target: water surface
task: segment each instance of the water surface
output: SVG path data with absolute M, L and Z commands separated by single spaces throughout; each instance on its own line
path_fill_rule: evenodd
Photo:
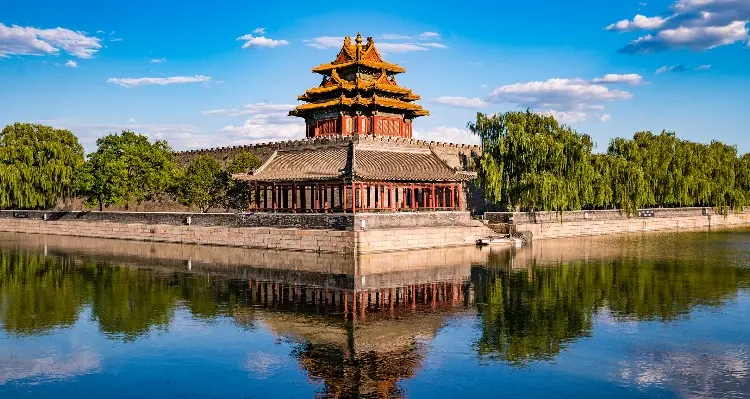
M 456 398 L 473 397 L 749 397 L 750 385 L 750 232 L 743 230 L 707 233 L 655 234 L 538 242 L 515 251 L 466 248 L 364 256 L 355 260 L 340 256 L 0 233 L 0 397 L 243 397 L 247 398 L 362 397 Z

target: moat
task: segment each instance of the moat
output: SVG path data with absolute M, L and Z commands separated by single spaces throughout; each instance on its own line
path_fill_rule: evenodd
M 53 236 L 0 233 L 0 397 L 237 397 L 250 398 L 359 397 L 363 398 L 550 397 L 747 397 L 750 389 L 750 229 L 715 232 L 665 233 L 536 241 L 520 249 L 455 248 L 357 256 L 319 254 Z

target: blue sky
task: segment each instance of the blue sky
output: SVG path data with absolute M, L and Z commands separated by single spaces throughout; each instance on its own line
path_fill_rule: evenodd
M 334 59 L 344 36 L 372 36 L 384 57 L 407 68 L 398 81 L 422 96 L 421 104 L 432 113 L 415 121 L 415 136 L 423 139 L 472 143 L 476 139 L 464 130 L 477 111 L 490 113 L 529 108 L 552 113 L 581 132 L 591 134 L 601 152 L 613 136 L 630 136 L 638 130 L 674 130 L 682 138 L 704 142 L 715 139 L 738 145 L 740 152 L 750 152 L 748 97 L 750 90 L 750 49 L 748 45 L 749 0 L 582 1 L 562 2 L 553 0 L 448 2 L 382 2 L 378 3 L 260 2 L 131 1 L 112 6 L 96 1 L 41 1 L 33 3 L 3 2 L 0 8 L 0 124 L 31 120 L 73 130 L 89 152 L 98 136 L 128 128 L 169 142 L 177 150 L 300 138 L 305 134 L 300 119 L 285 116 L 300 94 L 321 82 L 309 69 Z

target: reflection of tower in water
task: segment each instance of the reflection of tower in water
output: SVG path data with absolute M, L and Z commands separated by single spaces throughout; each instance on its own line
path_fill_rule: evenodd
M 290 284 L 277 281 L 249 281 L 248 298 L 252 306 L 259 307 L 258 317 L 276 334 L 296 342 L 294 356 L 313 381 L 320 381 L 324 384 L 321 393 L 325 397 L 403 397 L 404 393 L 398 386 L 399 381 L 413 377 L 421 368 L 425 353 L 425 342 L 433 338 L 444 324 L 447 316 L 464 312 L 471 304 L 471 284 L 468 280 L 470 267 L 388 273 L 363 277 L 345 276 L 330 278 L 318 285 Z M 443 280 L 434 279 L 436 275 L 444 276 Z M 399 284 L 385 285 L 386 280 Z

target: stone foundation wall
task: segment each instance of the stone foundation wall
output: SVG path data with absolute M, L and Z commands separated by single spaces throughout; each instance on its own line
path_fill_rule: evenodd
M 399 251 L 419 249 L 441 248 L 470 245 L 475 245 L 477 239 L 493 234 L 491 230 L 480 224 L 479 225 L 423 228 L 383 229 L 359 231 L 356 237 L 357 247 L 360 253 Z
M 0 219 L 0 231 L 101 238 L 110 238 L 145 241 L 234 246 L 251 248 L 333 253 L 354 253 L 354 232 L 348 231 L 313 229 L 247 228 L 236 228 L 220 226 L 178 226 L 159 224 L 125 223 L 102 221 L 49 221 L 22 219 Z
M 229 214 L 202 215 L 190 214 L 163 215 L 163 220 L 156 214 L 146 214 L 140 223 L 128 223 L 136 219 L 137 213 L 127 213 L 121 219 L 116 212 L 95 212 L 65 213 L 55 218 L 48 211 L 46 221 L 43 212 L 0 211 L 0 231 L 69 236 L 124 239 L 129 240 L 231 246 L 260 249 L 345 254 L 356 254 L 471 245 L 478 239 L 492 232 L 480 222 L 472 221 L 467 212 L 450 212 L 429 214 L 331 215 L 266 215 L 280 218 L 312 216 L 316 220 L 331 220 L 324 217 L 346 218 L 350 227 L 355 221 L 365 220 L 365 231 L 328 228 L 237 227 L 236 216 Z M 183 217 L 197 217 L 191 226 L 184 225 Z M 209 225 L 212 220 L 217 225 Z
M 750 225 L 750 213 L 738 213 L 725 216 L 715 214 L 701 215 L 690 215 L 689 211 L 686 216 L 675 216 L 632 218 L 617 218 L 601 220 L 587 220 L 579 219 L 570 221 L 533 223 L 520 223 L 514 222 L 513 227 L 518 231 L 531 231 L 534 240 L 542 239 L 628 233 L 663 231 L 679 231 L 716 229 L 737 226 Z

